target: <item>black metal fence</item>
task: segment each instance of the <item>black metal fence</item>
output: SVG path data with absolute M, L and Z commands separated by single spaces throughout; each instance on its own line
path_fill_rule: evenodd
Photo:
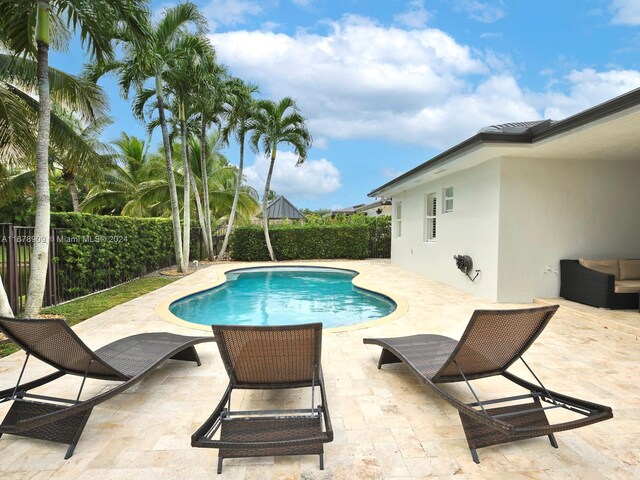
M 50 232 L 48 269 L 43 306 L 55 305 L 78 297 L 108 289 L 161 268 L 165 268 L 175 264 L 174 250 L 168 250 L 158 264 L 146 265 L 136 271 L 115 275 L 108 267 L 99 282 L 95 282 L 89 287 L 86 283 L 86 276 L 80 275 L 73 260 L 57 254 L 57 245 L 65 236 L 65 229 L 52 229 Z M 15 226 L 10 224 L 0 224 L 0 275 L 13 312 L 17 314 L 23 311 L 25 305 L 30 273 L 30 261 L 34 240 L 34 227 Z M 200 227 L 194 227 L 191 233 L 192 244 L 191 253 L 191 260 L 202 260 L 206 255 Z

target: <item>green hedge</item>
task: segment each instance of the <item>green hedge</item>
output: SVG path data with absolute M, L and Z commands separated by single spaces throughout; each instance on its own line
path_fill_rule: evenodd
M 335 259 L 339 258 L 362 259 L 369 257 L 369 227 L 365 225 L 346 224 L 340 225 L 310 225 L 275 225 L 270 227 L 270 237 L 276 258 L 280 260 L 317 259 Z M 230 255 L 234 260 L 251 261 L 269 260 L 263 229 L 259 227 L 241 227 L 235 229 L 230 242 Z
M 171 219 L 121 217 L 71 213 L 51 213 L 51 222 L 56 237 L 55 253 L 61 296 L 65 300 L 98 291 L 167 266 L 175 264 Z M 199 244 L 197 236 L 192 233 L 192 258 L 196 258 Z

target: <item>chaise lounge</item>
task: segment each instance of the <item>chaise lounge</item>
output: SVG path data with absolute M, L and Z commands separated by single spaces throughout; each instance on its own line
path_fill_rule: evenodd
M 284 455 L 320 455 L 320 469 L 324 469 L 323 456 L 323 444 L 333 440 L 333 432 L 329 415 L 320 361 L 321 355 L 322 323 L 287 326 L 260 327 L 242 326 L 212 326 L 223 363 L 229 376 L 229 384 L 220 402 L 212 414 L 192 436 L 192 447 L 219 448 L 217 474 L 222 473 L 223 458 L 254 457 Z M 231 397 L 234 389 L 285 389 L 311 387 L 311 405 L 309 409 L 231 411 Z M 321 405 L 315 406 L 315 387 L 319 387 Z
M 425 334 L 394 338 L 366 338 L 363 343 L 379 345 L 383 348 L 378 364 L 379 369 L 386 364 L 402 362 L 431 390 L 458 410 L 473 460 L 479 464 L 477 449 L 484 447 L 540 436 L 548 436 L 553 447 L 557 448 L 554 433 L 584 426 L 612 418 L 612 411 L 609 407 L 570 397 L 547 389 L 529 367 L 522 356 L 540 334 L 558 308 L 557 306 L 512 310 L 476 310 L 459 342 L 446 336 Z M 469 380 L 500 375 L 530 392 L 525 394 L 490 400 L 480 400 Z M 475 402 L 465 404 L 441 388 L 438 384 L 464 381 L 475 398 Z M 535 378 L 537 384 L 531 383 L 506 371 L 519 358 Z M 545 412 L 557 408 L 576 413 L 576 419 L 550 424 Z M 498 404 L 507 405 L 494 408 Z
M 0 403 L 14 401 L 0 426 L 0 434 L 10 434 L 50 441 L 69 445 L 65 459 L 71 457 L 94 407 L 126 390 L 139 382 L 168 359 L 188 361 L 201 364 L 194 344 L 213 341 L 213 337 L 194 337 L 163 333 L 147 333 L 130 336 L 111 343 L 95 351 L 90 350 L 62 319 L 16 319 L 0 317 L 0 331 L 26 352 L 26 358 L 15 387 L 0 391 Z M 80 376 L 82 380 L 76 396 L 70 399 L 48 396 L 29 392 L 68 374 Z M 57 371 L 33 381 L 21 384 L 27 363 L 32 356 L 54 367 Z M 90 399 L 80 400 L 86 378 L 122 382 L 113 388 Z

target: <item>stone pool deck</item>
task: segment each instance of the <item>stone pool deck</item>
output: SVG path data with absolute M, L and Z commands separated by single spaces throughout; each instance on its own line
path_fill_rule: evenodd
M 481 465 L 472 462 L 457 411 L 422 386 L 401 364 L 376 369 L 380 348 L 362 345 L 362 337 L 436 333 L 459 338 L 475 308 L 504 308 L 524 306 L 491 303 L 394 266 L 384 260 L 315 262 L 312 264 L 360 270 L 360 284 L 398 297 L 407 302 L 407 312 L 394 320 L 360 329 L 323 334 L 323 367 L 335 438 L 325 449 L 325 471 L 319 471 L 317 456 L 225 460 L 222 476 L 215 475 L 216 451 L 191 448 L 190 435 L 214 409 L 226 386 L 227 378 L 214 343 L 197 346 L 203 363 L 202 367 L 171 361 L 131 389 L 95 408 L 72 458 L 64 461 L 65 446 L 8 435 L 0 439 L 0 479 L 5 480 L 80 479 L 84 480 L 143 479 L 390 479 L 446 478 L 459 479 L 640 479 L 640 346 L 633 319 L 637 312 L 615 313 L 593 309 L 586 311 L 564 304 L 525 357 L 549 389 L 612 406 L 615 418 L 592 426 L 557 434 L 559 449 L 552 448 L 544 437 L 479 450 Z M 96 348 L 128 334 L 161 330 L 196 335 L 203 334 L 162 320 L 155 309 L 164 299 L 213 284 L 230 265 L 223 264 L 201 270 L 168 286 L 117 307 L 73 328 L 89 346 Z M 247 392 L 234 395 L 234 406 L 244 408 L 308 405 L 308 394 L 296 390 L 288 392 Z M 14 385 L 24 358 L 20 352 L 0 360 L 0 389 Z M 487 379 L 477 382 L 478 389 L 486 396 L 513 392 L 513 388 L 501 379 Z M 78 388 L 79 378 L 70 378 L 44 390 L 49 394 L 65 394 Z M 105 387 L 105 382 L 88 381 L 83 397 L 93 395 Z M 26 371 L 30 379 L 48 370 L 33 360 Z M 469 395 L 463 385 L 455 384 L 446 388 L 464 397 Z M 9 406 L 1 404 L 0 419 Z M 616 328 L 621 322 L 630 328 Z M 235 267 L 256 265 L 236 263 Z

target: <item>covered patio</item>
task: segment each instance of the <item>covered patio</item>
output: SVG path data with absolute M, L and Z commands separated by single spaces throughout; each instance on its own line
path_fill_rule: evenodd
M 190 437 L 214 408 L 228 383 L 215 343 L 199 345 L 202 367 L 170 362 L 135 387 L 95 408 L 72 459 L 64 460 L 65 446 L 7 435 L 0 438 L 0 473 L 3 479 L 195 479 L 399 479 L 440 478 L 473 479 L 499 478 L 574 479 L 640 478 L 640 354 L 640 314 L 630 311 L 606 311 L 562 301 L 560 310 L 524 357 L 549 389 L 612 406 L 615 418 L 595 425 L 557 434 L 559 449 L 552 448 L 544 437 L 479 450 L 481 463 L 477 466 L 470 457 L 457 410 L 428 391 L 402 364 L 376 369 L 380 349 L 362 344 L 362 338 L 434 333 L 459 338 L 475 308 L 516 308 L 530 305 L 496 304 L 393 265 L 387 260 L 282 263 L 317 264 L 360 271 L 357 283 L 406 302 L 406 313 L 388 322 L 377 322 L 359 329 L 324 331 L 322 361 L 335 440 L 325 446 L 325 470 L 319 470 L 316 456 L 226 460 L 222 476 L 216 477 L 216 451 L 191 448 Z M 181 280 L 81 323 L 73 328 L 90 347 L 97 347 L 127 335 L 158 330 L 197 335 L 202 333 L 162 320 L 155 307 L 168 297 L 216 284 L 229 264 L 220 264 L 197 272 Z M 239 393 L 234 401 L 245 409 L 304 405 L 309 400 L 296 390 L 287 393 L 262 391 Z M 0 390 L 14 384 L 24 359 L 22 352 L 0 359 Z M 476 383 L 480 394 L 510 394 L 509 385 L 493 377 Z M 54 395 L 79 386 L 73 378 L 47 390 Z M 103 383 L 87 382 L 84 395 L 90 396 L 105 388 Z M 45 372 L 47 368 L 33 361 L 26 373 L 32 378 Z M 469 395 L 464 384 L 451 384 L 446 388 L 462 398 Z M 234 263 L 233 268 L 258 265 Z M 540 303 L 554 303 L 557 299 L 543 299 Z M 514 372 L 526 375 L 518 366 Z M 9 407 L 3 403 L 0 415 Z

